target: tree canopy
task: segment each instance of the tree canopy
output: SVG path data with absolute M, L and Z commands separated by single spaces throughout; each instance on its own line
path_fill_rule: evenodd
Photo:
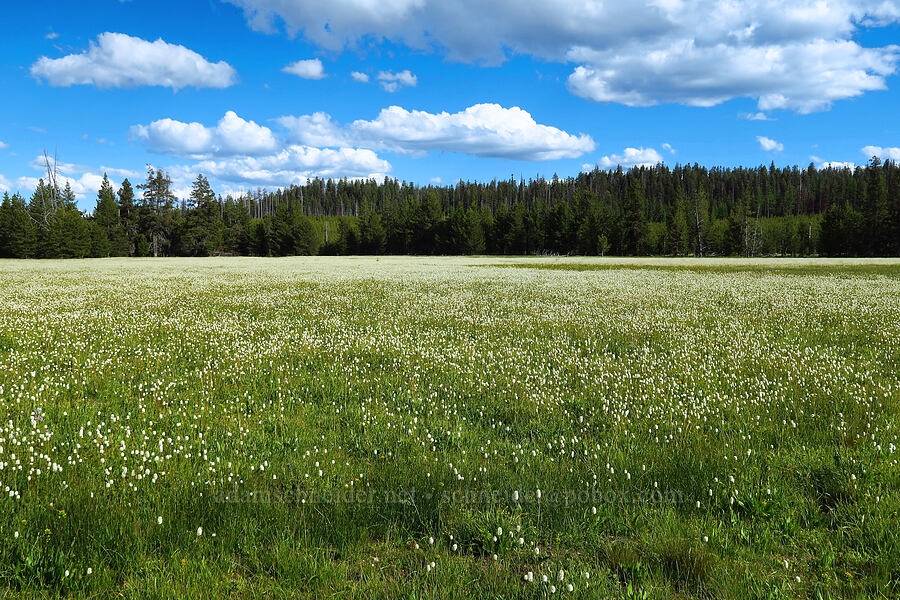
M 71 189 L 41 180 L 29 200 L 5 193 L 0 209 L 0 257 L 206 256 L 219 254 L 282 255 L 340 254 L 434 254 L 725 255 L 758 256 L 767 255 L 900 256 L 900 169 L 893 161 L 875 161 L 857 169 L 776 168 L 774 164 L 755 168 L 705 168 L 698 165 L 658 166 L 587 172 L 568 179 L 498 180 L 487 183 L 459 182 L 453 186 L 420 186 L 396 180 L 311 180 L 306 184 L 273 191 L 258 190 L 238 196 L 218 196 L 204 175 L 196 177 L 189 198 L 179 202 L 173 193 L 171 180 L 165 170 L 148 168 L 146 181 L 136 186 L 126 179 L 116 191 L 105 176 L 91 214 L 79 212 Z

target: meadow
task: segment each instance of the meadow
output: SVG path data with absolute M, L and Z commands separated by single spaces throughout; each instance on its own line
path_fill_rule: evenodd
M 683 259 L 340 258 L 0 261 L 0 597 L 243 598 L 892 598 L 900 596 L 900 261 Z

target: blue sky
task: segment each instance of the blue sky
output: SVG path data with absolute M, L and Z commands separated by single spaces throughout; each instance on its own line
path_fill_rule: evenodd
M 585 167 L 684 162 L 718 165 L 865 163 L 869 155 L 900 159 L 899 80 L 900 2 L 831 1 L 813 2 L 646 0 L 627 5 L 589 0 L 380 0 L 207 0 L 195 2 L 97 0 L 84 2 L 10 3 L 0 24 L 0 190 L 29 192 L 40 173 L 35 161 L 45 149 L 56 156 L 85 210 L 93 205 L 99 178 L 107 171 L 116 184 L 125 176 L 140 180 L 148 163 L 169 170 L 181 195 L 199 171 L 208 175 L 220 193 L 301 183 L 308 177 L 391 177 L 420 183 L 576 174 Z

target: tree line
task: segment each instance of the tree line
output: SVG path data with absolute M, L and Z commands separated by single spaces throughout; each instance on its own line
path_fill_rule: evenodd
M 755 256 L 777 255 L 900 256 L 900 166 L 874 158 L 863 168 L 776 168 L 774 164 L 755 168 L 705 168 L 698 165 L 658 166 L 587 172 L 568 178 L 503 180 L 486 183 L 460 182 L 453 186 L 421 186 L 396 180 L 311 180 L 305 185 L 271 191 L 259 190 L 237 196 L 218 196 L 203 175 L 198 176 L 187 199 L 177 200 L 167 172 L 149 167 L 146 180 L 135 186 L 126 178 L 117 190 L 105 176 L 92 213 L 80 212 L 69 184 L 61 187 L 50 168 L 30 197 L 4 194 L 0 210 L 0 256 L 10 258 L 248 255 L 269 256 L 331 254 L 512 254 Z

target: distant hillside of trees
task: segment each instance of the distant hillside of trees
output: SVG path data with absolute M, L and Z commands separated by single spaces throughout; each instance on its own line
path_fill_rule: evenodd
M 236 197 L 216 195 L 204 175 L 196 178 L 189 198 L 178 202 L 171 190 L 171 181 L 163 170 L 148 169 L 147 180 L 135 186 L 126 179 L 116 191 L 105 177 L 92 214 L 79 212 L 70 186 L 60 187 L 51 168 L 29 199 L 5 193 L 0 210 L 0 256 L 16 258 L 155 256 L 365 254 L 511 254 L 759 256 L 769 255 L 900 256 L 900 166 L 874 159 L 866 166 L 854 169 L 778 168 L 708 168 L 687 165 L 595 171 L 564 179 L 507 180 L 484 183 L 460 182 L 454 186 L 419 186 L 398 181 L 314 180 L 305 185 L 269 192 L 262 190 Z

